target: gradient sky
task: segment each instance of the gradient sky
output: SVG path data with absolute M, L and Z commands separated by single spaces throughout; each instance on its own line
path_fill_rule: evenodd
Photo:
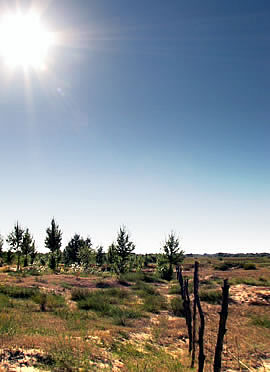
M 19 68 L 11 73 L 0 60 L 0 163 L 1 167 L 0 196 L 0 232 L 6 236 L 17 219 L 34 234 L 39 250 L 44 251 L 45 231 L 54 215 L 62 230 L 64 246 L 75 232 L 92 237 L 94 245 L 103 244 L 105 248 L 115 239 L 119 226 L 124 223 L 130 232 L 138 253 L 158 252 L 167 234 L 173 229 L 181 236 L 183 249 L 189 253 L 220 252 L 269 252 L 270 242 L 270 164 L 269 160 L 270 150 L 270 4 L 269 0 L 186 1 L 180 0 L 112 0 L 49 0 L 47 8 L 43 7 L 43 21 L 62 38 L 62 44 L 52 47 L 47 72 L 29 72 L 28 78 Z M 2 14 L 7 1 L 0 1 Z M 9 0 L 11 9 L 15 2 Z

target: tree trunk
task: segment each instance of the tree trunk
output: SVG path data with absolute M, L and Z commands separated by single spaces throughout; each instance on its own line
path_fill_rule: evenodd
M 19 252 L 16 254 L 18 255 L 17 258 L 17 271 L 21 270 L 20 269 L 20 259 L 21 253 Z
M 224 285 L 222 289 L 222 305 L 220 315 L 219 329 L 217 339 L 214 362 L 214 372 L 220 372 L 221 370 L 221 359 L 223 347 L 224 336 L 227 330 L 226 329 L 226 323 L 228 315 L 229 290 L 230 287 L 228 283 L 228 279 L 224 280 Z
M 205 355 L 204 354 L 204 334 L 205 322 L 203 310 L 202 310 L 200 302 L 198 289 L 199 287 L 199 278 L 198 276 L 199 262 L 195 261 L 194 280 L 194 299 L 198 308 L 200 319 L 199 336 L 198 340 L 199 348 L 199 357 L 198 362 L 199 364 L 198 368 L 198 372 L 203 372 L 204 368 Z

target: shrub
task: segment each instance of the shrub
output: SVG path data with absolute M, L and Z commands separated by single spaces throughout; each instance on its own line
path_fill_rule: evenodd
M 143 315 L 138 311 L 136 311 L 128 309 L 124 309 L 114 306 L 111 310 L 111 311 L 110 315 L 113 317 L 114 321 L 115 324 L 118 325 L 126 326 L 129 319 L 136 319 L 141 317 Z
M 252 323 L 253 325 L 262 327 L 266 328 L 270 328 L 270 318 L 265 315 L 261 316 L 256 315 L 252 316 Z
M 73 288 L 71 292 L 71 299 L 74 301 L 78 301 L 86 299 L 91 292 L 89 290 L 81 288 Z
M 59 295 L 53 294 L 48 294 L 44 292 L 38 292 L 34 297 L 33 295 L 32 300 L 36 303 L 40 305 L 40 310 L 43 312 L 47 310 L 48 309 L 52 310 L 63 307 L 65 305 L 65 301 L 63 297 Z
M 10 306 L 10 301 L 8 297 L 4 294 L 0 294 L 0 311 L 5 308 L 9 306 Z
M 181 317 L 185 317 L 185 313 L 183 305 L 183 302 L 181 298 L 180 297 L 176 297 L 171 300 L 171 305 L 172 311 L 175 316 Z
M 146 296 L 147 295 L 159 295 L 158 291 L 152 286 L 141 281 L 138 281 L 132 289 L 137 290 L 138 294 L 142 297 Z
M 155 274 L 155 275 L 149 273 L 141 272 L 143 271 L 140 271 L 136 272 L 130 272 L 120 275 L 119 280 L 120 283 L 121 281 L 128 282 L 134 282 L 143 281 L 147 283 L 158 283 L 163 282 L 159 276 Z
M 168 293 L 171 294 L 180 294 L 180 285 L 178 284 L 174 284 L 176 285 L 171 286 L 169 289 Z
M 157 269 L 159 274 L 161 278 L 167 281 L 171 281 L 173 278 L 173 270 L 172 266 L 162 262 L 162 263 L 159 264 Z
M 160 295 L 156 296 L 157 295 L 148 295 L 144 297 L 144 299 L 143 310 L 153 313 L 158 313 L 162 310 L 166 310 L 167 309 L 167 305 L 166 301 L 164 297 Z
M 222 300 L 222 295 L 221 291 L 217 290 L 206 290 L 202 289 L 199 294 L 201 302 L 202 301 L 203 301 L 207 302 L 211 304 L 220 304 Z
M 45 293 L 39 293 L 37 294 L 32 298 L 34 302 L 40 305 L 40 311 L 45 312 L 46 310 L 47 298 L 47 294 Z
M 102 281 L 100 281 L 96 283 L 96 288 L 103 288 L 103 289 L 107 288 L 111 288 L 111 285 L 109 283 Z
M 102 295 L 98 294 L 98 295 L 93 293 L 92 295 L 78 301 L 78 306 L 80 309 L 87 310 L 91 310 L 102 313 L 104 315 L 109 315 L 110 313 L 111 308 L 111 304 L 107 302 L 105 298 Z
M 181 292 L 180 288 L 180 284 L 178 283 L 179 284 L 172 285 L 169 289 L 169 294 L 180 294 Z M 193 293 L 194 291 L 193 284 L 193 280 L 189 280 L 188 288 L 189 290 L 189 294 Z
M 0 293 L 7 295 L 8 297 L 25 299 L 30 298 L 37 293 L 37 289 L 31 288 L 20 287 L 4 286 L 0 286 Z
M 257 268 L 255 264 L 253 263 L 245 263 L 243 266 L 244 269 L 247 270 L 256 270 Z

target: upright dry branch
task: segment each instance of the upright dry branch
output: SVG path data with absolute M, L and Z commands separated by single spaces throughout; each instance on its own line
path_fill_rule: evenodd
M 194 282 L 194 299 L 196 303 L 198 310 L 200 318 L 199 336 L 198 340 L 199 348 L 199 356 L 198 360 L 199 364 L 198 368 L 198 372 L 203 372 L 204 366 L 205 357 L 204 352 L 204 334 L 205 322 L 204 315 L 203 311 L 201 307 L 198 288 L 199 288 L 199 278 L 198 276 L 199 262 L 195 261 Z
M 218 334 L 215 352 L 214 365 L 214 372 L 220 372 L 221 370 L 221 359 L 223 347 L 223 344 L 224 336 L 227 330 L 226 329 L 226 323 L 228 315 L 229 290 L 230 287 L 228 283 L 228 279 L 224 280 L 224 285 L 222 289 L 222 305 L 220 315 L 219 329 Z
M 193 306 L 193 323 L 192 328 L 193 326 L 192 344 L 192 353 L 191 368 L 194 368 L 196 352 L 196 314 L 196 302 L 194 297 Z M 196 290 L 195 285 L 197 285 L 198 284 L 196 280 L 195 279 L 195 270 L 194 273 L 194 283 L 193 281 L 194 289 L 194 294 Z
M 189 341 L 189 352 L 193 351 L 192 350 L 192 315 L 191 310 L 189 293 L 188 286 L 188 279 L 184 281 L 183 278 L 182 272 L 182 268 L 178 266 L 177 269 L 177 277 L 180 285 L 181 295 L 181 296 L 183 300 L 183 305 L 185 313 L 185 318 L 188 331 Z

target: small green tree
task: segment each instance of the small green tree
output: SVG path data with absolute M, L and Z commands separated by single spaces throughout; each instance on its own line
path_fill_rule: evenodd
M 86 271 L 92 265 L 90 264 L 94 264 L 95 260 L 95 252 L 93 248 L 92 247 L 92 243 L 90 238 L 88 238 L 84 240 L 84 243 L 82 247 L 80 248 L 79 253 L 79 257 L 80 263 L 84 268 Z
M 96 263 L 98 266 L 102 266 L 104 264 L 105 260 L 105 253 L 102 246 L 100 246 L 97 248 L 96 259 Z
M 24 233 L 22 242 L 21 246 L 21 250 L 22 254 L 24 257 L 24 267 L 27 267 L 28 265 L 28 257 L 31 253 L 33 241 L 33 239 L 30 233 L 28 228 L 27 228 Z
M 35 241 L 33 241 L 31 246 L 30 255 L 30 264 L 33 265 L 38 253 L 36 249 L 36 246 Z
M 46 230 L 47 235 L 45 239 L 45 245 L 50 251 L 49 267 L 53 270 L 55 270 L 58 266 L 61 256 L 61 252 L 60 250 L 62 242 L 62 232 L 59 228 L 59 227 L 56 223 L 54 217 L 51 222 L 51 226 Z
M 10 257 L 13 250 L 17 253 L 17 272 L 20 268 L 20 267 L 21 247 L 23 239 L 24 231 L 20 226 L 17 220 L 17 223 L 15 224 L 13 229 L 9 235 L 8 234 L 7 243 L 9 244 L 10 248 Z
M 85 245 L 86 244 L 84 239 L 78 234 L 74 234 L 74 235 L 71 239 L 66 247 L 63 252 L 63 260 L 65 265 L 78 264 L 79 266 L 81 262 L 80 255 L 80 251 Z
M 114 267 L 116 262 L 118 259 L 116 251 L 116 248 L 114 243 L 113 243 L 109 246 L 108 251 L 106 257 L 107 255 L 107 260 L 108 266 L 110 271 L 113 271 L 115 267 Z
M 116 263 L 117 270 L 119 274 L 126 272 L 128 267 L 128 262 L 131 255 L 135 248 L 135 247 L 134 243 L 130 241 L 130 238 L 125 226 L 121 226 L 117 238 L 117 243 L 115 246 L 115 253 L 117 258 Z
M 161 258 L 160 262 L 162 262 L 164 275 L 165 275 L 167 280 L 171 280 L 173 275 L 173 265 L 177 265 L 181 263 L 182 262 L 184 258 L 184 254 L 183 250 L 181 250 L 179 238 L 177 238 L 174 232 L 171 232 L 165 242 L 163 246 L 163 259 Z

